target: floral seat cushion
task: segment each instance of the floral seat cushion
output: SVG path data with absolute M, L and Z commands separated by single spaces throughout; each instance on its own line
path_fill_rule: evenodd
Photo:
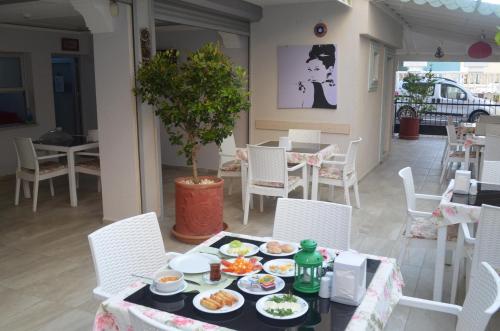
M 322 165 L 319 171 L 319 176 L 322 177 L 331 179 L 335 179 L 339 180 L 343 179 L 343 168 L 337 165 Z M 346 174 L 350 176 L 350 173 Z
M 465 151 L 454 151 L 449 154 L 450 157 L 459 158 L 465 158 Z M 476 153 L 475 151 L 471 151 L 469 155 L 470 158 L 474 158 L 476 157 Z
M 285 184 L 278 182 L 258 181 L 254 181 L 253 183 L 254 185 L 270 187 L 277 188 L 283 188 Z M 288 185 L 289 187 L 295 185 L 301 178 L 297 176 L 289 176 L 288 179 Z
M 222 164 L 221 169 L 223 171 L 231 171 L 236 172 L 241 170 L 241 165 L 240 161 L 236 160 L 231 160 L 233 161 L 229 161 Z
M 421 239 L 436 240 L 437 238 L 438 227 L 436 221 L 431 218 L 418 217 L 411 220 L 409 237 L 412 238 Z M 447 232 L 447 241 L 456 241 L 458 230 L 458 225 L 453 225 L 455 226 L 450 226 Z
M 40 175 L 45 174 L 63 169 L 67 168 L 67 164 L 57 162 L 53 161 L 48 161 L 39 164 L 39 173 Z M 21 170 L 30 173 L 34 173 L 35 171 L 31 169 L 26 169 L 24 168 Z

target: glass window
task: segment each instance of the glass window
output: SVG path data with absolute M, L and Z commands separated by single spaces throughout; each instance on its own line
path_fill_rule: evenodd
M 466 91 L 464 91 L 458 87 L 452 85 L 446 84 L 441 84 L 441 97 L 450 99 L 459 100 L 466 100 L 467 96 L 465 92 Z
M 23 71 L 23 55 L 19 54 L 4 54 L 0 53 L 0 126 L 22 123 L 28 123 L 33 121 L 33 119 L 27 103 L 28 96 L 25 84 L 25 74 Z

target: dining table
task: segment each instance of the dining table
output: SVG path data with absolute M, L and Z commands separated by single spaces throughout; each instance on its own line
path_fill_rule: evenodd
M 318 175 L 323 160 L 339 155 L 339 145 L 335 144 L 307 143 L 299 142 L 292 142 L 291 149 L 286 151 L 287 159 L 287 163 L 295 164 L 305 162 L 308 167 L 312 168 L 312 183 L 311 200 L 317 200 Z M 236 148 L 236 159 L 241 161 L 241 173 L 242 187 L 246 188 L 247 172 L 247 165 L 248 155 L 247 148 Z M 273 147 L 280 147 L 279 141 L 265 141 L 258 144 L 258 146 Z M 242 191 L 242 201 L 244 201 L 244 188 Z M 307 174 L 311 173 L 309 170 Z
M 39 141 L 34 141 L 33 143 L 35 150 L 51 152 L 65 153 L 67 158 L 68 172 L 69 187 L 70 195 L 70 203 L 72 207 L 77 207 L 78 203 L 77 196 L 76 180 L 75 163 L 75 154 L 82 151 L 96 149 L 100 146 L 98 142 L 88 142 L 86 137 L 78 136 L 74 136 L 72 141 L 68 144 L 52 144 L 42 143 Z
M 225 283 L 227 290 L 233 290 L 243 295 L 244 301 L 243 305 L 235 311 L 222 314 L 210 314 L 196 309 L 192 301 L 197 293 L 188 286 L 187 291 L 170 296 L 160 296 L 151 292 L 151 287 L 140 280 L 134 282 L 114 296 L 101 303 L 96 314 L 93 327 L 93 331 L 133 331 L 130 321 L 128 308 L 134 307 L 149 318 L 180 330 L 260 330 L 258 331 L 293 329 L 324 330 L 382 330 L 402 295 L 403 279 L 395 259 L 384 257 L 357 253 L 367 258 L 366 277 L 366 293 L 358 307 L 334 302 L 327 298 L 320 298 L 317 293 L 305 294 L 292 289 L 293 277 L 283 277 L 286 286 L 279 293 L 291 293 L 305 300 L 309 307 L 306 313 L 299 317 L 287 320 L 272 319 L 259 314 L 256 308 L 256 301 L 262 296 L 246 293 L 237 286 L 237 276 Z M 185 255 L 202 252 L 217 252 L 220 247 L 234 240 L 260 245 L 273 239 L 269 237 L 261 237 L 227 232 L 223 231 L 190 250 Z M 340 251 L 334 249 L 318 247 L 318 251 L 322 254 L 325 260 L 333 260 Z M 259 251 L 255 256 L 262 259 L 261 262 L 269 261 L 274 258 Z
M 433 294 L 433 301 L 442 301 L 446 245 L 449 227 L 456 224 L 465 223 L 478 223 L 481 211 L 481 205 L 486 204 L 496 206 L 500 206 L 500 185 L 477 182 L 477 194 L 473 194 L 469 193 L 465 194 L 454 193 L 455 180 L 452 179 L 442 197 L 438 207 L 434 211 L 432 217 L 438 227 L 437 240 Z

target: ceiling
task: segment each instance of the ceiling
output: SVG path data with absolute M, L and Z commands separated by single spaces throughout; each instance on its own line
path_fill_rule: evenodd
M 493 42 L 496 31 L 496 27 L 500 24 L 500 19 L 494 15 L 481 15 L 477 13 L 466 13 L 459 9 L 455 10 L 450 10 L 444 7 L 433 7 L 428 4 L 422 5 L 418 5 L 412 2 L 408 2 L 404 3 L 399 0 L 372 0 L 372 3 L 385 10 L 405 24 L 410 30 L 439 38 L 461 42 L 468 42 L 479 41 L 482 33 L 484 33 L 487 41 Z
M 262 6 L 275 5 L 286 4 L 301 3 L 322 2 L 334 2 L 339 0 L 244 0 L 247 2 Z
M 0 0 L 0 23 L 47 28 L 80 31 L 88 31 L 87 27 L 83 18 L 73 7 L 68 0 L 40 0 L 36 1 L 16 0 Z

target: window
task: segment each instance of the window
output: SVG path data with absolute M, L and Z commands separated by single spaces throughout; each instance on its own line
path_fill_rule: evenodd
M 377 43 L 372 41 L 370 45 L 369 63 L 368 92 L 376 91 L 378 87 L 379 81 L 379 69 L 380 49 L 380 45 Z
M 24 70 L 24 56 L 21 54 L 0 53 L 0 126 L 33 122 L 33 116 L 28 103 L 29 96 L 26 86 L 26 76 Z
M 458 87 L 452 85 L 446 84 L 442 84 L 441 87 L 441 97 L 450 99 L 459 100 L 466 100 L 467 98 L 465 91 L 464 91 Z

